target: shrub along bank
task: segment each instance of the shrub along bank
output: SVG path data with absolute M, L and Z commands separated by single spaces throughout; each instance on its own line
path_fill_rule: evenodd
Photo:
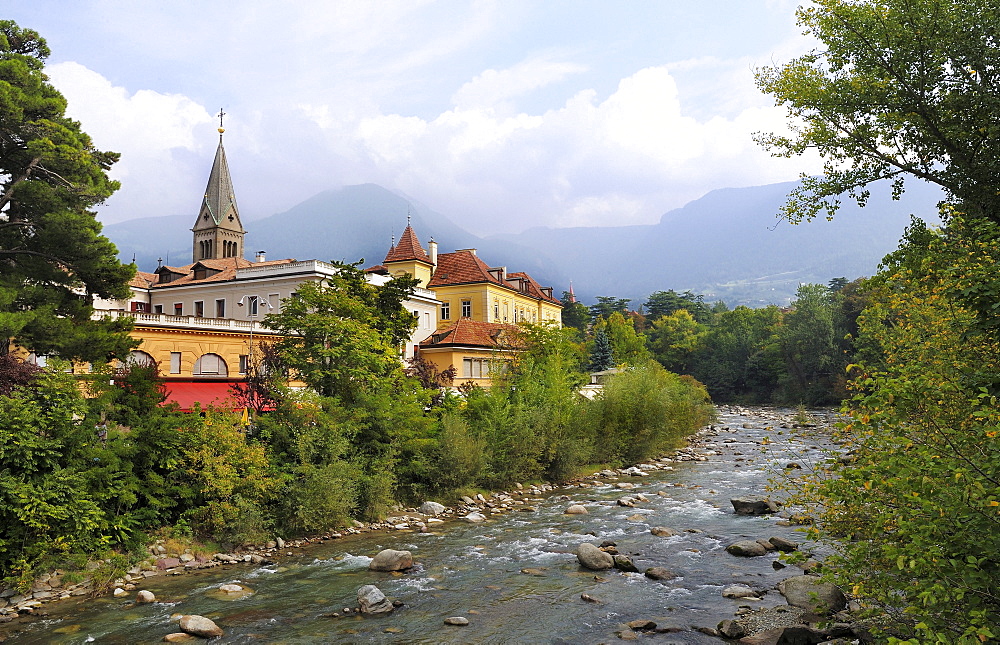
M 394 505 L 432 498 L 450 501 L 474 489 L 501 489 L 518 481 L 570 479 L 589 461 L 619 465 L 641 460 L 677 445 L 712 418 L 713 411 L 705 390 L 696 381 L 671 374 L 655 363 L 639 365 L 612 379 L 603 397 L 590 401 L 576 393 L 585 376 L 580 370 L 582 351 L 563 330 L 538 327 L 524 330 L 529 349 L 517 355 L 490 390 L 472 388 L 459 397 L 406 375 L 400 365 L 375 379 L 347 379 L 359 385 L 350 393 L 289 392 L 274 384 L 267 386 L 276 408 L 247 428 L 238 414 L 217 410 L 187 415 L 165 406 L 155 369 L 130 365 L 93 379 L 85 396 L 75 378 L 56 369 L 25 374 L 12 356 L 3 358 L 6 389 L 0 399 L 0 566 L 5 584 L 24 587 L 40 570 L 78 565 L 88 557 L 105 556 L 110 552 L 143 554 L 152 533 L 170 526 L 169 533 L 229 545 L 263 542 L 275 534 L 300 535 L 329 531 L 353 521 L 382 518 Z

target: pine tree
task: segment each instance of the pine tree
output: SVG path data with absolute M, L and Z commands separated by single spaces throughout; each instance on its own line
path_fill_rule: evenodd
M 614 359 L 611 344 L 609 339 L 603 328 L 597 330 L 594 340 L 594 344 L 591 351 L 588 369 L 592 372 L 597 372 L 607 370 L 614 366 Z

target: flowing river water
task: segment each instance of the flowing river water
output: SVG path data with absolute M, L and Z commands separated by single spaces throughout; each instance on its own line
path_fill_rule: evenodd
M 823 458 L 829 443 L 822 416 L 818 428 L 787 429 L 791 411 L 757 408 L 720 408 L 719 422 L 694 445 L 706 459 L 671 463 L 673 470 L 654 471 L 647 477 L 620 477 L 637 488 L 620 491 L 612 480 L 597 487 L 559 489 L 529 502 L 537 510 L 494 516 L 481 525 L 457 521 L 431 525 L 432 533 L 400 532 L 362 534 L 311 546 L 270 566 L 240 565 L 187 575 L 148 578 L 142 588 L 152 590 L 158 601 L 147 606 L 109 597 L 85 601 L 69 600 L 45 606 L 48 616 L 21 627 L 10 636 L 10 643 L 154 643 L 178 629 L 174 614 L 199 614 L 212 618 L 227 633 L 215 643 L 616 643 L 624 622 L 645 618 L 678 631 L 654 635 L 657 643 L 708 643 L 720 641 L 695 630 L 731 617 L 741 605 L 770 606 L 785 604 L 774 587 L 783 578 L 802 573 L 795 566 L 775 570 L 776 554 L 744 559 L 727 554 L 725 547 L 738 540 L 780 536 L 801 542 L 802 536 L 776 516 L 735 516 L 730 498 L 765 493 L 769 478 L 792 462 L 808 467 Z M 574 554 L 579 543 L 610 540 L 642 570 L 657 565 L 681 576 L 662 583 L 641 574 L 583 570 Z M 391 614 L 376 618 L 343 613 L 357 604 L 357 588 L 370 583 L 404 604 Z M 417 564 L 403 575 L 368 571 L 369 559 L 384 547 L 411 551 Z M 737 583 L 769 591 L 759 602 L 723 598 L 722 588 Z M 217 588 L 230 581 L 249 587 L 253 594 L 229 600 Z M 618 498 L 640 492 L 650 500 L 631 508 L 616 505 Z M 656 537 L 649 532 L 654 526 L 668 526 L 681 532 L 673 537 Z M 589 515 L 565 515 L 564 511 L 572 502 L 586 505 Z M 444 625 L 444 618 L 467 616 L 469 626 Z M 587 594 L 601 602 L 586 602 L 580 595 Z

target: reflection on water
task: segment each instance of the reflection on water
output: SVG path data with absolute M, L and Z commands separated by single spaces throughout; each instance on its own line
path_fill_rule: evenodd
M 737 559 L 724 551 L 733 540 L 782 536 L 800 540 L 793 528 L 776 525 L 779 518 L 734 516 L 729 498 L 764 493 L 770 472 L 802 457 L 807 447 L 824 445 L 822 437 L 770 431 L 759 410 L 747 416 L 722 411 L 718 433 L 700 448 L 708 460 L 675 463 L 673 471 L 657 471 L 649 477 L 623 477 L 637 486 L 626 491 L 607 486 L 561 490 L 535 503 L 537 512 L 496 516 L 481 526 L 451 521 L 429 534 L 399 533 L 355 536 L 309 548 L 307 553 L 266 567 L 245 565 L 193 575 L 150 578 L 145 586 L 164 602 L 138 606 L 112 598 L 47 605 L 50 617 L 23 627 L 10 643 L 155 643 L 177 629 L 173 614 L 200 614 L 213 618 L 226 632 L 225 643 L 594 643 L 610 641 L 624 622 L 640 618 L 678 629 L 668 642 L 704 643 L 717 642 L 691 628 L 713 626 L 750 601 L 723 599 L 720 590 L 736 581 L 767 590 L 796 569 L 776 571 L 770 566 L 776 555 Z M 631 557 L 640 571 L 652 566 L 665 567 L 680 576 L 663 583 L 638 575 L 580 569 L 574 553 L 578 543 L 614 540 L 620 552 Z M 390 616 L 372 618 L 344 615 L 344 608 L 355 606 L 358 586 L 375 583 L 386 595 L 405 603 Z M 383 548 L 412 550 L 417 566 L 403 576 L 368 571 L 371 556 Z M 241 584 L 253 592 L 234 600 L 216 592 L 225 583 Z M 616 505 L 617 498 L 642 492 L 649 500 L 629 509 Z M 674 537 L 655 537 L 648 530 L 664 525 L 682 532 Z M 570 503 L 586 504 L 589 515 L 563 515 Z M 444 617 L 467 616 L 469 627 L 443 625 Z M 757 604 L 778 604 L 781 600 L 773 590 Z M 581 600 L 581 593 L 599 600 L 598 604 Z M 809 450 L 811 460 L 820 459 L 819 449 Z

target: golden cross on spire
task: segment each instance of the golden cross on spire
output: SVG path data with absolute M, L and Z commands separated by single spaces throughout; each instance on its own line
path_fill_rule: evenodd
M 215 116 L 219 116 L 219 126 L 218 131 L 220 134 L 220 139 L 222 134 L 225 130 L 223 126 L 223 118 L 226 114 L 221 107 L 219 113 Z

